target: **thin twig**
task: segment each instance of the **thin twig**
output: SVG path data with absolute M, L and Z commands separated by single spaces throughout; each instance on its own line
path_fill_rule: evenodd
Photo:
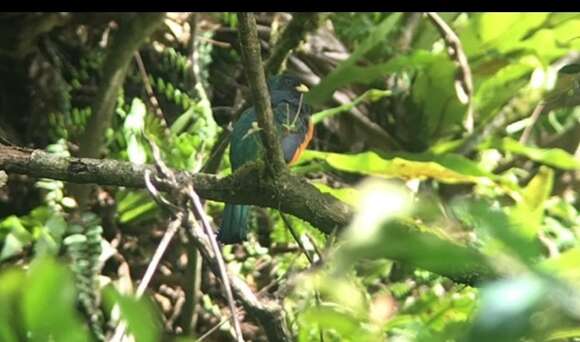
M 455 85 L 456 93 L 460 102 L 468 106 L 467 112 L 464 123 L 464 127 L 468 133 L 472 133 L 474 128 L 473 105 L 472 101 L 473 93 L 473 85 L 472 76 L 467 57 L 463 49 L 462 44 L 458 36 L 440 16 L 434 12 L 427 12 L 426 14 L 431 21 L 438 30 L 449 48 L 449 55 L 455 62 L 458 68 L 456 76 Z
M 256 297 L 259 298 L 265 293 L 269 290 L 275 285 L 278 284 L 286 277 L 290 274 L 292 270 L 292 266 L 293 266 L 297 258 L 294 258 L 290 263 L 285 273 L 279 276 L 278 278 L 273 280 L 272 282 L 265 286 L 256 293 Z M 216 324 L 200 337 L 198 338 L 197 342 L 200 342 L 208 337 L 227 321 L 230 320 L 231 314 L 229 315 Z
M 285 318 L 279 305 L 275 302 L 260 301 L 246 283 L 238 277 L 229 275 L 232 289 L 235 295 L 242 303 L 246 312 L 257 320 L 262 326 L 269 341 L 290 341 L 291 339 L 285 323 Z M 193 218 L 193 213 L 188 221 L 188 232 L 191 236 L 194 242 L 197 244 L 200 251 L 211 271 L 219 277 L 220 271 L 218 258 L 212 252 L 211 244 L 208 237 Z
M 306 258 L 307 258 L 311 266 L 314 266 L 315 262 L 308 252 L 293 226 L 287 216 L 280 212 L 280 216 L 296 242 L 297 242 Z M 321 300 L 320 296 L 319 291 L 315 289 L 314 292 L 317 306 L 321 306 Z M 324 330 L 321 328 L 319 328 L 319 341 L 324 342 Z
M 290 232 L 292 236 L 299 246 L 303 253 L 306 257 L 311 265 L 314 265 L 314 261 L 312 257 L 304 245 L 290 221 L 286 215 L 281 212 L 279 212 L 280 215 L 283 221 L 287 228 Z
M 545 107 L 545 103 L 542 101 L 536 106 L 529 119 L 529 121 L 526 126 L 519 140 L 520 144 L 526 144 L 531 134 L 533 128 L 539 117 L 543 111 Z
M 228 275 L 227 276 L 226 267 L 221 252 L 214 233 L 207 218 L 207 216 L 204 210 L 199 197 L 193 188 L 191 182 L 187 187 L 186 191 L 193 205 L 196 214 L 201 220 L 202 226 L 209 240 L 212 251 L 218 263 L 219 272 L 222 282 L 230 310 L 232 314 L 232 323 L 238 341 L 243 341 L 240 323 L 236 314 L 236 308 Z
M 281 147 L 275 127 L 271 103 L 262 62 L 260 45 L 257 34 L 256 21 L 253 13 L 238 13 L 239 29 L 243 60 L 249 85 L 251 90 L 258 123 L 261 129 L 260 134 L 265 151 L 265 155 L 271 176 L 275 177 L 286 169 Z
M 135 294 L 136 298 L 140 298 L 144 293 L 154 274 L 161 259 L 175 234 L 181 226 L 183 222 L 183 214 L 179 211 L 176 215 L 175 219 L 170 222 L 155 252 L 137 289 Z M 113 342 L 118 342 L 122 341 L 125 335 L 126 327 L 125 321 L 122 321 L 117 327 L 113 336 L 110 341 Z
M 148 99 L 155 113 L 161 120 L 163 127 L 164 132 L 167 137 L 169 134 L 169 130 L 167 121 L 165 116 L 161 108 L 158 100 L 152 87 L 148 77 L 147 72 L 140 53 L 137 50 L 134 55 L 146 92 L 148 96 Z

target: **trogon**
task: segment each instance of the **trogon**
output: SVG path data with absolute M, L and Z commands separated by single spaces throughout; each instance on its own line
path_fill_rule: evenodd
M 311 140 L 313 135 L 313 125 L 310 119 L 311 107 L 303 102 L 303 95 L 307 89 L 299 80 L 291 76 L 283 75 L 269 78 L 268 84 L 271 100 L 272 110 L 285 161 L 289 164 L 296 162 Z M 242 113 L 240 117 L 233 127 L 230 144 L 230 160 L 233 172 L 246 163 L 257 160 L 263 156 L 263 147 L 258 127 L 255 107 L 250 107 Z M 229 204 L 226 203 L 223 215 L 223 222 L 217 238 L 224 244 L 234 244 L 246 240 L 250 206 L 245 205 Z

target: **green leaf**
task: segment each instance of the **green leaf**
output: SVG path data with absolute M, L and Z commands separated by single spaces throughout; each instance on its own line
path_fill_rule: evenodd
M 412 103 L 408 114 L 415 125 L 410 126 L 416 134 L 411 137 L 415 139 L 422 139 L 425 147 L 430 146 L 433 140 L 461 130 L 462 124 L 468 107 L 461 103 L 457 95 L 454 84 L 457 68 L 447 55 L 437 54 L 427 63 L 423 66 L 423 70 L 417 74 L 411 90 Z
M 479 19 L 480 31 L 482 41 L 486 47 L 499 50 L 504 53 L 517 49 L 517 43 L 529 32 L 539 27 L 545 22 L 548 17 L 549 13 L 483 13 Z
M 491 76 L 476 86 L 474 97 L 474 103 L 476 111 L 479 112 L 479 119 L 484 120 L 495 115 L 500 107 L 502 106 L 518 92 L 528 81 L 525 76 L 529 75 L 533 68 L 532 65 L 521 63 L 512 63 L 502 68 Z
M 325 307 L 314 307 L 309 309 L 301 315 L 302 320 L 311 324 L 315 324 L 319 326 L 323 329 L 332 329 L 337 331 L 342 338 L 354 337 L 354 335 L 361 327 L 360 322 L 355 318 L 345 312 L 341 312 L 337 310 L 339 308 Z
M 121 295 L 117 290 L 110 286 L 104 289 L 103 296 L 104 303 L 111 310 L 115 304 L 118 304 L 121 312 L 121 317 L 127 321 L 128 331 L 134 336 L 136 341 L 143 342 L 154 342 L 160 340 L 160 323 L 157 319 L 152 305 L 143 298 L 139 299 L 129 296 Z
M 26 287 L 22 301 L 22 311 L 24 321 L 33 341 L 48 341 L 52 340 L 59 341 L 90 341 L 88 331 L 79 319 L 76 309 L 76 294 L 72 277 L 66 268 L 48 259 L 36 261 L 32 264 L 27 276 Z
M 542 166 L 539 170 L 537 174 L 522 191 L 522 198 L 518 202 L 516 206 L 508 212 L 513 221 L 521 227 L 520 231 L 522 235 L 530 239 L 535 238 L 540 230 L 544 215 L 544 204 L 549 197 L 552 190 L 553 184 L 554 173 L 552 169 Z
M 359 202 L 360 198 L 360 194 L 358 190 L 354 188 L 332 188 L 325 184 L 320 182 L 316 182 L 312 184 L 318 188 L 321 192 L 330 194 L 335 197 L 344 202 L 354 206 Z
M 574 340 L 580 338 L 580 327 L 576 326 L 572 326 L 574 327 L 564 328 L 560 328 L 555 331 L 551 333 L 547 339 L 547 341 L 561 341 L 566 340 L 564 341 Z
M 490 139 L 487 143 L 482 144 L 482 148 L 493 148 L 512 153 L 523 155 L 532 160 L 557 168 L 567 170 L 580 170 L 580 160 L 562 149 L 557 148 L 545 149 L 526 146 L 513 139 L 507 137 L 502 139 Z
M 0 274 L 0 341 L 13 342 L 22 341 L 25 337 L 20 320 L 20 316 L 16 314 L 19 310 L 18 305 L 18 301 L 22 294 L 25 281 L 25 275 L 23 271 L 19 269 L 10 269 Z
M 480 276 L 484 278 L 491 275 L 485 258 L 476 250 L 442 238 L 432 233 L 419 230 L 415 224 L 401 220 L 393 220 L 382 224 L 377 235 L 371 239 L 367 239 L 362 243 L 351 243 L 347 242 L 338 250 L 337 263 L 340 271 L 347 271 L 350 265 L 363 259 L 385 258 L 410 264 L 439 274 L 460 277 L 466 277 L 463 281 L 470 281 L 469 276 Z
M 496 247 L 492 244 L 500 241 L 504 251 L 509 251 L 520 259 L 525 262 L 531 262 L 541 254 L 538 242 L 534 239 L 532 241 L 526 233 L 527 227 L 521 221 L 515 220 L 502 210 L 498 208 L 488 201 L 478 199 L 464 198 L 457 198 L 452 202 L 450 207 L 457 218 L 465 224 L 473 227 L 483 235 L 487 233 L 496 239 L 491 240 L 491 247 Z
M 193 121 L 194 107 L 192 106 L 177 118 L 171 126 L 170 130 L 173 135 L 177 135 L 186 131 L 187 130 L 187 126 L 191 124 L 192 119 Z
M 25 228 L 20 219 L 16 215 L 11 215 L 0 222 L 0 235 L 3 239 L 3 246 L 0 255 L 0 261 L 10 258 L 23 252 L 25 246 L 32 242 L 33 238 L 32 234 Z
M 546 271 L 573 282 L 577 287 L 580 286 L 580 269 L 578 266 L 578 260 L 580 260 L 580 247 L 574 247 L 554 258 L 546 259 L 539 264 L 541 268 Z
M 350 57 L 339 65 L 315 87 L 306 95 L 306 101 L 314 105 L 322 104 L 330 98 L 335 90 L 352 82 L 351 78 L 353 67 L 365 54 L 378 44 L 385 42 L 387 36 L 395 26 L 401 16 L 401 13 L 393 13 L 382 21 L 373 31 L 369 32 L 367 39 L 363 41 L 351 55 Z
M 445 183 L 475 183 L 489 179 L 498 179 L 498 177 L 480 167 L 475 163 L 464 157 L 454 154 L 436 155 L 428 153 L 408 153 L 388 154 L 385 159 L 373 152 L 367 152 L 353 155 L 321 152 L 308 150 L 304 154 L 302 160 L 322 159 L 330 166 L 338 170 L 387 178 L 418 179 L 432 178 Z

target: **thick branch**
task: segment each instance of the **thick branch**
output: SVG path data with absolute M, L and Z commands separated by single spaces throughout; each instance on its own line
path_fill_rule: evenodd
M 330 195 L 322 193 L 304 179 L 286 173 L 274 181 L 263 176 L 264 171 L 255 164 L 251 164 L 242 168 L 231 177 L 222 178 L 212 175 L 200 173 L 193 175 L 187 172 L 176 172 L 179 184 L 186 184 L 191 180 L 200 196 L 206 199 L 232 203 L 250 204 L 278 209 L 307 221 L 325 233 L 329 233 L 348 224 L 352 215 L 352 208 Z M 140 166 L 126 162 L 106 159 L 102 160 L 87 158 L 68 158 L 58 157 L 41 151 L 17 148 L 0 145 L 0 169 L 11 173 L 26 174 L 34 177 L 56 179 L 79 184 L 94 184 L 140 188 L 145 188 L 144 171 L 149 168 L 155 176 L 155 167 L 147 165 Z M 172 190 L 170 184 L 159 180 L 154 185 L 164 191 Z
M 261 129 L 260 133 L 265 152 L 266 160 L 273 176 L 280 174 L 286 167 L 283 157 L 274 122 L 270 99 L 263 67 L 262 63 L 260 45 L 258 38 L 255 18 L 253 14 L 249 13 L 238 13 L 239 29 L 242 52 L 247 77 L 252 93 L 253 100 L 257 115 L 257 120 Z

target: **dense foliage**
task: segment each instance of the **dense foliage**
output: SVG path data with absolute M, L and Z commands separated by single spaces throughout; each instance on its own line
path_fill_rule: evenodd
M 263 303 L 278 302 L 288 334 L 300 341 L 460 341 L 570 341 L 580 339 L 580 87 L 580 13 L 447 13 L 437 16 L 459 37 L 459 50 L 431 17 L 418 13 L 323 13 L 283 65 L 283 72 L 296 76 L 311 88 L 304 100 L 314 107 L 315 139 L 290 171 L 355 208 L 351 223 L 328 235 L 306 221 L 272 209 L 253 207 L 249 242 L 221 247 L 229 272 L 242 278 Z M 151 26 L 140 14 L 6 14 L 0 14 L 0 37 L 14 37 L 0 42 L 0 143 L 43 150 L 60 157 L 78 156 L 129 161 L 136 164 L 154 163 L 151 142 L 160 148 L 163 161 L 175 170 L 231 175 L 226 145 L 230 123 L 252 100 L 242 62 L 236 13 L 168 13 Z M 110 339 L 121 316 L 136 341 L 185 340 L 236 340 L 221 282 L 198 252 L 193 238 L 181 230 L 172 240 L 142 298 L 133 295 L 173 216 L 144 189 L 98 185 L 89 195 L 64 181 L 0 172 L 0 341 L 77 341 Z M 304 14 L 256 13 L 264 61 L 284 38 L 284 27 Z M 267 340 L 259 319 L 247 313 L 239 315 L 245 340 Z M 112 90 L 111 113 L 104 117 L 103 144 L 88 139 L 107 103 L 107 90 Z M 203 206 L 218 230 L 224 204 L 209 200 Z M 145 43 L 123 52 L 123 38 Z M 126 68 L 110 64 L 124 55 L 131 59 Z M 95 144 L 97 155 L 84 153 Z M 467 65 L 458 56 L 465 53 Z

